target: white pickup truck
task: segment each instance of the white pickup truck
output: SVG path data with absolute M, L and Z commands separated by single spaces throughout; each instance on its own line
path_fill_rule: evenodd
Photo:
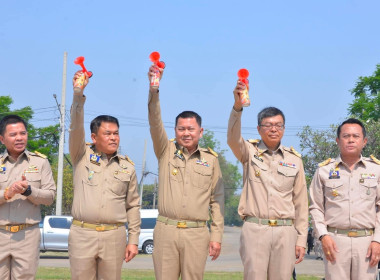
M 43 252 L 48 251 L 68 251 L 68 240 L 69 232 L 72 221 L 72 216 L 45 216 L 43 220 L 39 223 L 41 235 L 40 250 Z M 158 209 L 140 209 L 142 225 L 141 226 L 141 231 L 139 239 L 138 249 L 146 254 L 152 254 L 154 246 L 153 245 L 153 231 L 156 221 L 158 214 Z

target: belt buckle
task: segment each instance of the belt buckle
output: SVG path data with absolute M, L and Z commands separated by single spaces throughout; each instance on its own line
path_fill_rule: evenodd
M 96 231 L 104 231 L 105 230 L 105 226 L 103 225 L 98 225 L 95 227 Z
M 269 219 L 268 221 L 268 225 L 271 226 L 277 226 L 277 220 Z
M 358 236 L 358 232 L 356 231 L 349 231 L 348 233 L 348 237 L 357 237 Z
M 186 221 L 178 221 L 177 224 L 177 228 L 187 228 L 187 226 Z
M 15 226 L 10 226 L 10 232 L 15 233 L 19 231 L 20 230 L 20 226 L 18 225 L 13 225 Z

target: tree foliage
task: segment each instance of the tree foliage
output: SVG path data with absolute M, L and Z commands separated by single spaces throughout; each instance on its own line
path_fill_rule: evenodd
M 355 86 L 351 91 L 355 98 L 353 102 L 349 106 L 349 114 L 357 118 L 361 119 L 365 121 L 370 120 L 378 121 L 380 117 L 380 64 L 378 64 L 375 71 L 372 76 L 368 76 L 360 77 L 359 78 Z

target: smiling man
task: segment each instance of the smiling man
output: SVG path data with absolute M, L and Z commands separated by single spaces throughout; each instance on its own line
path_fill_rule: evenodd
M 37 152 L 33 153 L 26 150 L 28 138 L 27 125 L 25 121 L 20 117 L 16 115 L 7 115 L 0 122 L 0 140 L 7 150 L 0 156 L 0 272 L 0 278 L 5 280 L 10 279 L 35 279 L 39 258 L 40 232 L 38 224 L 41 219 L 40 208 L 40 204 L 49 205 L 53 203 L 55 195 L 56 188 L 49 163 L 45 156 Z
M 159 184 L 158 205 L 159 215 L 154 232 L 154 248 L 153 257 L 156 280 L 176 280 L 180 277 L 184 280 L 202 280 L 208 253 L 214 261 L 220 254 L 224 223 L 223 213 L 224 207 L 224 189 L 217 154 L 210 149 L 199 148 L 198 144 L 203 132 L 201 125 L 201 118 L 197 113 L 190 111 L 184 111 L 176 117 L 175 130 L 176 140 L 169 140 L 162 122 L 158 88 L 151 86 L 149 90 L 149 99 L 148 103 L 150 130 L 155 153 L 159 163 Z M 160 71 L 162 76 L 163 70 L 152 66 L 148 74 L 150 81 L 155 71 Z M 211 234 L 209 232 L 207 224 L 211 212 L 212 221 L 210 226 Z
M 310 187 L 310 195 L 311 201 L 310 210 L 317 235 L 321 241 L 325 257 L 325 279 L 375 279 L 380 255 L 380 187 L 380 162 L 372 155 L 368 158 L 362 157 L 361 153 L 367 142 L 365 126 L 359 120 L 351 118 L 345 121 L 338 127 L 336 140 L 341 155 L 334 159 L 330 158 L 320 164 L 315 174 Z
M 119 122 L 115 117 L 104 115 L 97 116 L 90 124 L 92 145 L 86 145 L 85 141 L 84 118 L 84 104 L 86 98 L 83 94 L 83 90 L 74 90 L 73 103 L 71 109 L 71 119 L 69 147 L 74 171 L 74 197 L 72 209 L 73 223 L 70 230 L 69 239 L 69 254 L 72 279 L 121 279 L 121 269 L 124 258 L 127 263 L 136 256 L 140 230 L 139 196 L 137 190 L 137 181 L 133 162 L 128 157 L 117 154 L 120 140 L 119 133 Z M 73 85 L 82 73 L 77 71 L 73 79 Z M 126 244 L 126 222 L 128 222 L 128 244 Z M 88 82 L 88 77 L 85 78 L 84 87 Z
M 243 164 L 243 188 L 238 209 L 238 213 L 244 221 L 241 236 L 240 253 L 244 268 L 244 279 L 291 279 L 294 265 L 302 261 L 305 253 L 308 227 L 308 204 L 306 184 L 303 165 L 300 155 L 292 148 L 288 148 L 281 145 L 281 140 L 284 134 L 285 126 L 285 116 L 279 109 L 272 107 L 265 108 L 258 115 L 258 124 L 257 128 L 262 140 L 244 140 L 241 135 L 241 116 L 243 111 L 240 97 L 246 86 L 243 82 L 238 81 L 234 91 L 234 105 L 230 117 L 228 127 L 228 144 L 236 157 Z

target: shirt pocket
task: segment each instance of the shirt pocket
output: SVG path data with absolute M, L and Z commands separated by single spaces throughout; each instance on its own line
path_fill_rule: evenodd
M 212 172 L 212 167 L 210 166 L 195 165 L 194 168 L 194 177 L 196 178 L 191 178 L 194 186 L 201 189 L 205 189 L 205 190 L 209 188 L 211 184 Z
M 360 189 L 360 197 L 363 199 L 367 200 L 371 200 L 375 201 L 377 188 L 377 184 L 376 180 L 374 180 L 368 179 L 370 180 L 366 180 L 362 183 L 359 183 Z
M 325 196 L 328 200 L 333 201 L 339 201 L 345 199 L 344 186 L 343 181 L 335 179 L 330 179 L 325 182 Z
M 5 173 L 5 174 L 0 173 L 0 186 L 3 190 L 4 189 L 9 186 L 7 184 L 8 180 L 8 174 Z
M 121 171 L 115 171 L 114 174 L 113 182 L 112 182 L 110 187 L 112 191 L 113 192 L 118 195 L 121 196 L 125 196 L 130 182 L 131 176 L 129 173 L 119 172 Z
M 100 184 L 101 178 L 100 166 L 98 167 L 97 165 L 91 164 L 86 164 L 85 167 L 83 177 L 82 176 L 83 184 L 86 185 L 94 187 L 98 186 Z
M 279 165 L 277 170 L 279 174 L 280 174 L 282 178 L 279 180 L 279 184 L 277 188 L 281 191 L 291 191 L 293 188 L 295 181 L 296 176 L 298 172 L 298 169 Z
M 25 173 L 25 176 L 27 180 L 28 184 L 29 185 L 35 188 L 40 188 L 41 184 L 41 177 L 42 177 L 40 173 Z

